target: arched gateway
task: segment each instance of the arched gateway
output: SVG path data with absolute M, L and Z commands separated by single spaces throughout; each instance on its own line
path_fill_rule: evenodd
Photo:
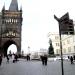
M 17 47 L 17 51 L 20 55 L 21 51 L 21 34 L 22 20 L 22 9 L 21 7 L 19 11 L 18 6 L 17 0 L 12 0 L 12 1 L 8 10 L 5 10 L 5 4 L 3 7 L 1 12 L 0 13 L 0 53 L 4 53 L 2 54 L 7 55 L 7 51 L 8 47 L 12 44 L 15 44 Z

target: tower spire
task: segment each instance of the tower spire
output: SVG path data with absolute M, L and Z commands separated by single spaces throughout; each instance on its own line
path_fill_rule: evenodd
M 9 8 L 10 11 L 18 11 L 18 4 L 17 0 L 12 0 Z
M 5 2 L 4 5 L 2 9 L 3 12 L 5 9 Z

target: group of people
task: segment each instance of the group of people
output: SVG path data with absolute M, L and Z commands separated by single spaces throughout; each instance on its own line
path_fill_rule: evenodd
M 68 60 L 69 58 L 72 65 L 73 63 L 74 65 L 75 55 L 73 56 L 68 56 Z
M 17 62 L 18 60 L 18 55 L 16 54 L 12 55 L 14 56 L 13 63 Z M 9 55 L 6 56 L 7 62 L 8 64 L 9 62 L 10 57 L 11 58 L 13 58 Z
M 1 66 L 3 58 L 6 58 L 7 62 L 8 64 L 11 57 L 12 58 L 10 55 L 2 56 L 4 55 L 0 54 L 0 66 Z M 18 55 L 16 54 L 12 55 L 14 56 L 13 60 L 13 64 L 14 63 L 18 61 Z
M 48 57 L 47 54 L 43 54 L 45 55 L 41 55 L 40 57 L 43 65 L 47 65 L 47 61 Z M 29 60 L 30 62 L 30 54 L 27 54 L 26 58 L 28 62 Z
M 47 61 L 48 57 L 47 54 L 43 54 L 45 55 L 41 55 L 40 57 L 43 65 L 47 65 Z M 28 62 L 29 60 L 30 62 L 30 54 L 27 54 L 26 58 Z

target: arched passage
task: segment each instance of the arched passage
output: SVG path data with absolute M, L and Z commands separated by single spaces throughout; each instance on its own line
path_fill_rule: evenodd
M 18 46 L 13 40 L 9 40 L 5 42 L 3 46 L 3 52 L 5 57 L 7 55 L 7 51 L 10 45 L 14 44 L 15 45 L 16 45 L 18 51 Z
M 7 54 L 11 54 L 10 53 L 12 54 L 17 52 L 17 46 L 15 44 L 11 44 L 8 48 L 7 50 Z

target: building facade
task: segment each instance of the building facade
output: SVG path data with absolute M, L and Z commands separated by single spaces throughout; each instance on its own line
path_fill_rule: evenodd
M 63 35 L 61 36 L 62 38 L 62 51 L 64 55 L 74 55 L 75 53 L 75 35 Z M 60 55 L 60 50 L 61 52 L 60 47 L 60 38 L 58 33 L 48 33 L 50 34 L 49 38 L 52 40 L 52 44 L 54 48 L 54 54 L 56 55 Z

